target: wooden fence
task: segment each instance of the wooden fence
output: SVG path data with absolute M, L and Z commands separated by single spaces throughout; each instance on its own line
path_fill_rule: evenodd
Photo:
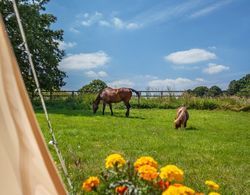
M 162 90 L 164 91 L 138 91 L 141 95 L 141 97 L 147 98 L 151 98 L 160 97 L 160 98 L 172 96 L 170 97 L 178 97 L 182 95 L 185 91 L 166 91 Z M 80 91 L 50 91 L 52 92 L 46 91 L 42 91 L 42 93 L 45 99 L 55 99 L 66 98 L 71 96 L 72 97 L 78 96 L 80 93 Z M 92 93 L 90 92 L 85 92 L 85 94 L 90 94 Z M 136 96 L 135 92 L 134 94 L 133 92 L 133 96 Z M 84 93 L 82 93 L 83 94 L 84 96 Z

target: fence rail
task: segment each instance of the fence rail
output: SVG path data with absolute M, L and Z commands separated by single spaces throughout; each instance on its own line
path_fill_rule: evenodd
M 141 95 L 141 97 L 150 98 L 156 97 L 160 97 L 160 98 L 172 96 L 173 97 L 177 97 L 182 95 L 185 91 L 167 91 L 165 90 L 161 91 L 151 90 L 149 91 L 146 90 L 142 91 L 138 91 Z M 49 99 L 66 98 L 71 96 L 72 97 L 77 96 L 81 93 L 82 94 L 92 94 L 92 92 L 83 92 L 85 93 L 78 91 L 70 91 L 67 90 L 63 91 L 42 91 L 44 98 Z M 137 95 L 133 93 L 133 96 L 135 96 Z

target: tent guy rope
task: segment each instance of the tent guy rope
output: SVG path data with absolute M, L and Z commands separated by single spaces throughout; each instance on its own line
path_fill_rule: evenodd
M 37 89 L 45 115 L 50 133 L 52 137 L 53 145 L 58 157 L 60 162 L 65 176 L 69 185 L 70 189 L 73 189 L 72 183 L 68 173 L 66 165 L 58 146 L 52 126 L 50 120 L 47 110 L 45 102 L 41 91 L 39 82 L 37 76 L 34 66 L 32 58 L 32 54 L 30 52 L 27 42 L 24 30 L 22 25 L 21 20 L 17 6 L 16 1 L 14 0 L 10 0 L 12 1 L 14 10 L 17 20 L 21 35 L 23 40 L 23 44 L 27 53 L 30 66 L 35 82 Z

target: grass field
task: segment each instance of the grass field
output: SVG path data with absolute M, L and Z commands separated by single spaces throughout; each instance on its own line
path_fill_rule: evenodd
M 177 110 L 151 109 L 132 109 L 129 119 L 125 117 L 125 110 L 114 110 L 114 116 L 110 116 L 108 111 L 104 117 L 99 111 L 97 115 L 93 115 L 91 111 L 58 109 L 49 111 L 51 119 L 61 151 L 69 167 L 69 172 L 77 191 L 81 191 L 81 185 L 83 180 L 92 175 L 97 175 L 104 167 L 104 160 L 106 156 L 112 153 L 119 153 L 125 156 L 125 159 L 134 160 L 143 155 L 150 155 L 162 166 L 169 164 L 174 164 L 183 169 L 185 174 L 184 184 L 199 191 L 205 191 L 206 187 L 203 182 L 208 179 L 214 180 L 221 186 L 220 193 L 225 195 L 234 194 L 240 195 L 245 194 L 250 194 L 250 113 L 246 112 L 189 110 L 190 116 L 187 130 L 175 130 L 173 127 L 173 119 Z M 37 117 L 45 136 L 47 144 L 50 140 L 50 136 L 47 130 L 47 126 L 43 114 L 37 110 Z M 50 150 L 58 164 L 53 147 L 49 145 Z M 80 157 L 81 163 L 75 163 Z

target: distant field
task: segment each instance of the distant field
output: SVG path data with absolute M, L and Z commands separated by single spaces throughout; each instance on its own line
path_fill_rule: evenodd
M 250 112 L 190 110 L 190 118 L 187 130 L 175 130 L 173 127 L 173 120 L 176 110 L 154 109 L 132 109 L 130 118 L 125 118 L 125 110 L 114 110 L 114 116 L 110 116 L 108 111 L 104 117 L 100 112 L 94 116 L 91 111 L 75 110 L 55 109 L 49 111 L 51 119 L 61 151 L 69 167 L 69 171 L 77 191 L 80 191 L 81 185 L 83 180 L 92 175 L 97 175 L 104 167 L 104 160 L 106 156 L 112 153 L 118 153 L 123 154 L 126 159 L 134 160 L 143 155 L 149 155 L 155 158 L 161 167 L 170 164 L 174 164 L 183 169 L 185 173 L 185 178 L 184 183 L 188 186 L 203 192 L 206 188 L 204 181 L 208 179 L 214 180 L 221 186 L 220 193 L 225 195 L 234 194 L 250 194 Z M 47 126 L 43 114 L 37 110 L 37 117 L 45 136 L 47 144 L 50 140 L 50 136 L 47 130 Z M 49 146 L 53 156 L 55 157 L 53 147 Z M 75 163 L 80 157 L 81 163 Z

